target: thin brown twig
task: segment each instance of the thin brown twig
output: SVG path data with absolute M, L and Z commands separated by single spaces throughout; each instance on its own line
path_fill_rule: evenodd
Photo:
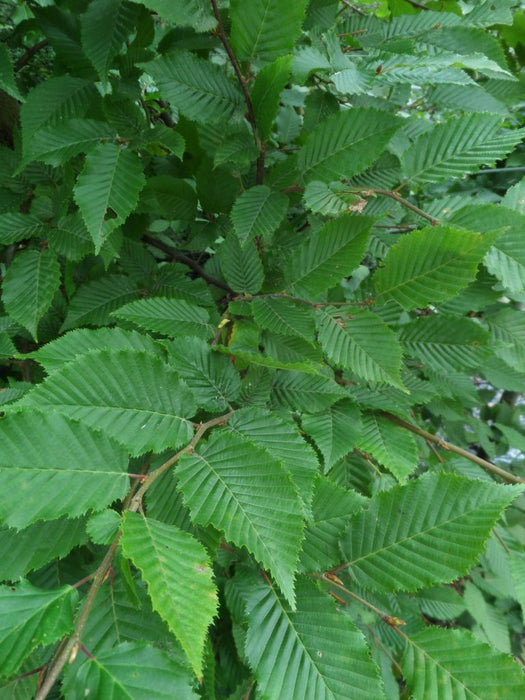
M 390 190 L 378 188 L 362 187 L 355 187 L 350 184 L 350 192 L 358 192 L 364 195 L 362 196 L 380 195 L 385 196 L 390 198 L 417 214 L 428 221 L 434 226 L 439 225 L 439 220 L 424 211 L 398 194 L 397 192 Z
M 315 573 L 309 574 L 315 578 L 319 578 L 334 587 L 343 592 L 374 612 L 377 615 L 387 624 L 393 628 L 396 629 L 406 624 L 405 621 L 395 616 L 390 615 L 347 588 L 344 585 L 339 579 L 330 572 L 319 574 Z
M 234 71 L 241 89 L 247 109 L 247 118 L 252 130 L 255 145 L 259 153 L 257 161 L 256 180 L 258 185 L 263 184 L 266 148 L 266 144 L 262 143 L 259 135 L 254 111 L 246 80 L 242 73 L 238 62 L 230 44 L 227 36 L 217 4 L 217 0 L 210 0 L 214 15 L 217 21 L 217 26 L 216 33 L 224 47 Z
M 84 604 L 75 625 L 74 631 L 69 638 L 62 640 L 49 666 L 43 682 L 35 696 L 35 700 L 45 700 L 53 687 L 66 663 L 73 663 L 78 650 L 82 648 L 81 639 L 83 631 L 93 606 L 97 593 L 104 582 L 111 567 L 119 542 L 122 533 L 120 531 L 115 537 L 101 563 L 93 575 L 92 584 L 84 600 Z M 215 426 L 226 424 L 231 417 L 232 411 L 200 425 L 189 443 L 159 467 L 148 475 L 145 481 L 138 490 L 133 486 L 124 502 L 125 510 L 135 512 L 140 511 L 143 497 L 152 484 L 179 460 L 181 456 L 192 451 L 208 430 Z
M 14 71 L 17 72 L 21 70 L 31 59 L 35 54 L 48 45 L 48 41 L 44 39 L 39 42 L 31 47 L 27 47 L 24 53 L 14 64 Z
M 485 469 L 485 470 L 497 475 L 507 482 L 516 484 L 525 483 L 525 479 L 514 475 L 504 470 L 490 462 L 460 447 L 446 441 L 391 413 L 384 411 L 380 412 L 389 420 L 397 425 L 418 435 L 427 441 L 435 444 L 441 448 L 459 455 L 477 464 Z
M 236 293 L 224 282 L 215 278 L 207 273 L 205 269 L 190 257 L 176 249 L 176 248 L 146 234 L 142 238 L 143 241 L 155 247 L 168 255 L 174 260 L 176 260 L 188 266 L 199 276 L 203 278 L 206 282 L 223 290 L 232 295 Z

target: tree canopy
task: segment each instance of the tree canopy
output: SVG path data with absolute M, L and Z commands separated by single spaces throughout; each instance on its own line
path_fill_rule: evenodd
M 0 698 L 165 698 L 325 700 L 524 698 L 525 485 L 525 314 L 525 9 L 513 0 L 292 0 L 31 0 L 2 3 L 0 33 L 0 487 Z

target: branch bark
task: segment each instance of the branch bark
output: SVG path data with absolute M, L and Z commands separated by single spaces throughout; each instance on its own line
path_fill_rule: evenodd
M 436 445 L 441 448 L 459 455 L 477 464 L 486 470 L 498 476 L 509 483 L 519 484 L 520 483 L 525 483 L 525 479 L 516 476 L 504 470 L 490 462 L 464 449 L 446 441 L 429 432 L 426 431 L 408 422 L 393 414 L 386 412 L 381 412 L 385 417 L 393 423 L 420 436 L 427 441 Z

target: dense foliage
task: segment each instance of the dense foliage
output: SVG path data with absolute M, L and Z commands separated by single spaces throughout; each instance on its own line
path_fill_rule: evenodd
M 523 612 L 525 608 L 524 419 L 518 392 L 525 391 L 525 149 L 524 11 L 514 0 L 383 0 L 371 4 L 354 0 L 35 0 L 2 3 L 0 59 L 0 363 L 0 487 L 0 698 L 267 698 L 271 700 L 523 698 Z

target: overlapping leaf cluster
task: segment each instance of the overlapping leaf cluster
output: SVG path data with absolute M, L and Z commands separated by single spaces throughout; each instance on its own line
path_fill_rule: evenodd
M 525 218 L 523 164 L 523 46 L 518 37 L 525 15 L 511 0 L 470 2 L 276 0 L 60 0 L 7 5 L 5 46 L 0 47 L 0 96 L 16 106 L 0 158 L 0 203 L 2 411 L 0 450 L 0 670 L 2 698 L 46 697 L 52 688 L 64 697 L 336 699 L 381 698 L 524 697 L 525 683 L 519 664 L 525 603 L 522 504 L 525 439 L 515 392 L 525 391 Z M 29 78 L 31 63 L 45 49 L 48 63 Z

